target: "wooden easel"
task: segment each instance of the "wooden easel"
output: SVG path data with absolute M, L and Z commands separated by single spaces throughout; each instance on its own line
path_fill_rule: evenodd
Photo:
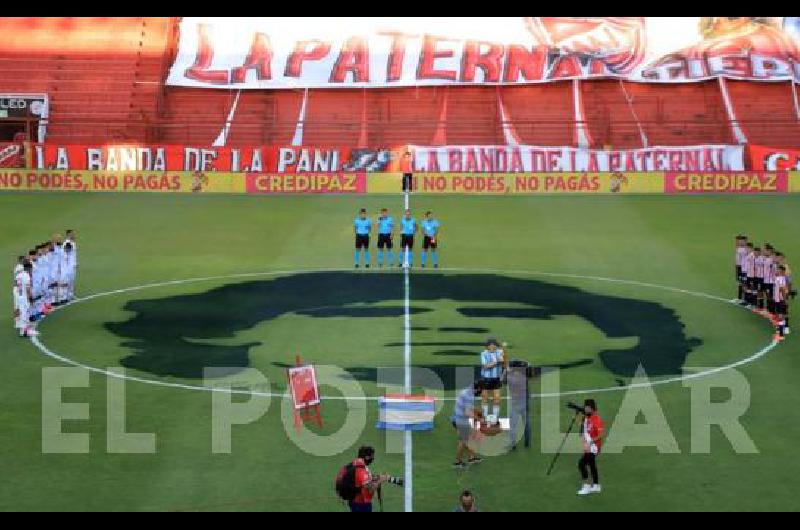
M 304 422 L 314 422 L 321 428 L 323 425 L 319 404 L 310 405 L 307 403 L 303 404 L 302 410 L 295 407 L 293 402 L 294 420 L 295 428 L 298 434 L 301 432 Z M 296 355 L 295 367 L 299 367 L 303 365 L 300 355 Z M 291 378 L 287 369 L 287 378 L 290 389 L 293 393 Z

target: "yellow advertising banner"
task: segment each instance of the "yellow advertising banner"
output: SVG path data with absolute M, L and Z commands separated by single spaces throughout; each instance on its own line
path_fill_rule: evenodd
M 663 172 L 567 173 L 556 172 L 554 173 L 416 173 L 413 177 L 413 190 L 418 193 L 489 194 L 594 194 L 627 193 L 664 193 L 665 176 Z M 372 173 L 368 175 L 367 193 L 401 193 L 402 173 Z
M 41 191 L 110 192 L 152 192 L 175 193 L 245 193 L 245 173 L 188 172 L 143 172 L 139 171 L 123 172 L 73 171 L 8 169 L 0 171 L 0 190 Z
M 789 173 L 789 193 L 800 193 L 800 171 L 793 171 Z

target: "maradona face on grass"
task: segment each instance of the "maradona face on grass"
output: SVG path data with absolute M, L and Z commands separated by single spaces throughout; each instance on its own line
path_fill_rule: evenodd
M 231 367 L 231 374 L 247 367 L 281 369 L 293 363 L 296 350 L 316 363 L 340 365 L 359 380 L 376 382 L 377 366 L 401 366 L 403 357 L 403 292 L 400 274 L 354 274 L 343 272 L 305 273 L 225 285 L 204 292 L 153 299 L 128 301 L 123 308 L 134 315 L 127 321 L 105 323 L 105 327 L 120 338 L 130 353 L 119 361 L 122 366 L 163 377 L 202 379 L 204 368 Z M 570 286 L 496 274 L 415 274 L 411 294 L 413 365 L 435 371 L 449 391 L 455 388 L 455 367 L 476 367 L 487 335 L 499 336 L 514 343 L 515 351 L 538 364 L 567 368 L 588 366 L 607 373 L 610 384 L 632 377 L 641 364 L 650 377 L 680 375 L 688 354 L 700 341 L 685 337 L 683 325 L 674 311 L 655 302 L 597 294 Z M 570 334 L 585 334 L 585 350 L 577 352 Z M 555 351 L 553 359 L 541 361 L 544 347 Z

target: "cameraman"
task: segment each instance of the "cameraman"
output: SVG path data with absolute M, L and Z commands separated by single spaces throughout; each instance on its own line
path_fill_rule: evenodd
M 372 475 L 368 467 L 373 463 L 375 451 L 373 447 L 369 446 L 362 446 L 358 452 L 358 457 L 352 462 L 355 469 L 355 487 L 359 490 L 354 499 L 348 503 L 351 512 L 373 512 L 372 499 L 382 484 L 388 481 L 390 475 Z
M 602 420 L 597 414 L 597 408 L 595 400 L 591 399 L 587 399 L 584 403 L 583 415 L 584 417 L 581 428 L 581 436 L 583 440 L 583 455 L 578 464 L 579 469 L 584 482 L 583 487 L 578 491 L 578 495 L 587 495 L 591 493 L 601 493 L 601 488 L 599 481 L 596 459 L 602 446 L 602 440 L 604 436 L 604 425 Z M 589 481 L 589 470 L 591 473 L 591 484 Z

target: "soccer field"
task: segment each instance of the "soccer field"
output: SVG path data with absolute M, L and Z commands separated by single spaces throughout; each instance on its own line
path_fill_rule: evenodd
M 10 321 L 0 331 L 3 358 L 0 461 L 5 479 L 0 487 L 0 510 L 346 510 L 332 488 L 335 475 L 363 443 L 376 446 L 375 471 L 405 476 L 404 437 L 376 429 L 378 405 L 374 398 L 385 393 L 378 380 L 382 368 L 424 368 L 437 375 L 442 406 L 432 431 L 412 434 L 412 498 L 414 511 L 451 511 L 462 489 L 473 490 L 481 511 L 544 510 L 797 510 L 799 424 L 793 419 L 800 360 L 794 334 L 770 350 L 774 330 L 765 319 L 734 304 L 733 237 L 740 232 L 778 247 L 795 265 L 800 254 L 797 224 L 800 196 L 411 196 L 415 216 L 432 209 L 442 224 L 439 270 L 419 269 L 419 248 L 409 278 L 410 366 L 404 364 L 404 273 L 396 267 L 385 269 L 374 268 L 353 270 L 353 219 L 361 206 L 374 218 L 381 206 L 400 217 L 403 196 L 253 196 L 18 193 L 0 194 L 4 223 L 0 246 L 11 270 L 13 258 L 53 233 L 76 228 L 80 247 L 78 297 L 86 298 L 56 311 L 39 325 L 41 348 L 16 336 Z M 486 439 L 485 461 L 462 471 L 451 468 L 457 440 L 449 419 L 460 381 L 455 368 L 474 369 L 488 335 L 512 342 L 512 356 L 546 368 L 558 368 L 561 396 L 532 399 L 533 445 L 496 455 L 499 439 Z M 603 495 L 578 498 L 577 454 L 563 454 L 550 477 L 545 475 L 553 450 L 542 451 L 542 421 L 558 422 L 564 433 L 571 418 L 563 403 L 594 396 L 611 434 L 618 409 L 656 394 L 678 449 L 667 455 L 655 447 L 631 447 L 599 457 Z M 692 452 L 692 382 L 711 380 L 732 370 L 712 370 L 736 364 L 749 385 L 750 405 L 740 422 L 759 452 L 740 455 L 720 429 L 712 427 L 709 453 Z M 212 392 L 203 390 L 203 367 L 226 367 L 233 375 L 252 367 L 269 379 L 272 397 L 236 395 L 234 401 L 269 400 L 268 412 L 251 423 L 233 426 L 230 454 L 212 452 Z M 64 420 L 63 432 L 90 434 L 88 453 L 44 454 L 42 433 L 43 368 L 70 366 L 88 375 L 89 386 L 64 389 L 63 402 L 88 404 L 90 420 Z M 290 415 L 286 429 L 281 410 L 287 370 L 298 354 L 319 367 L 331 366 L 321 378 L 323 428 L 312 427 L 295 441 Z M 125 368 L 127 432 L 155 434 L 155 453 L 121 454 L 108 451 L 107 377 L 95 370 Z M 404 490 L 384 486 L 385 511 L 404 510 Z M 627 389 L 640 366 L 653 384 Z M 534 395 L 551 392 L 537 377 L 530 384 Z M 730 400 L 730 391 L 713 389 L 714 402 Z M 707 377 L 683 380 L 696 370 L 710 372 Z M 362 422 L 352 437 L 348 421 Z M 411 380 L 416 392 L 430 387 Z M 10 317 L 11 294 L 4 294 Z M 576 436 L 569 447 L 581 450 Z

